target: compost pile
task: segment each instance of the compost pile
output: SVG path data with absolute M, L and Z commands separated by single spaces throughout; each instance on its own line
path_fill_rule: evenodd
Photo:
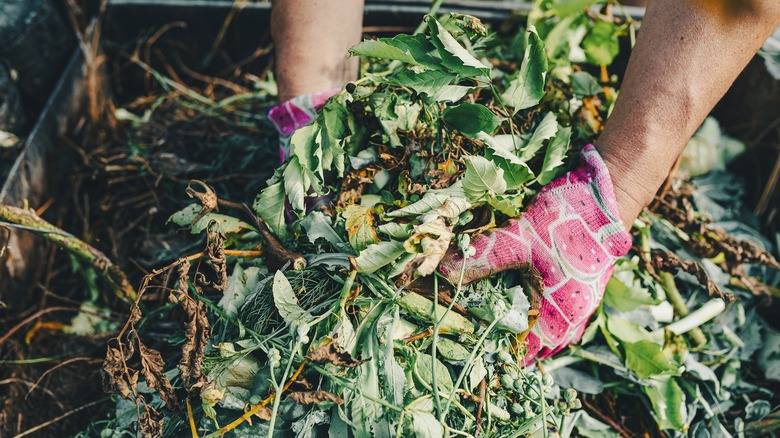
M 537 281 L 518 272 L 504 272 L 470 285 L 450 284 L 435 272 L 447 250 L 470 256 L 469 237 L 521 214 L 539 189 L 577 164 L 581 147 L 595 140 L 616 97 L 617 78 L 607 75 L 623 34 L 633 35 L 633 23 L 617 20 L 607 9 L 583 9 L 543 2 L 535 6 L 523 31 L 490 31 L 477 18 L 454 14 L 427 18 L 422 33 L 364 41 L 351 50 L 364 58 L 364 74 L 327 102 L 311 125 L 295 132 L 291 139 L 292 156 L 273 173 L 250 207 L 200 181 L 192 181 L 186 195 L 198 201 L 173 215 L 170 221 L 205 238 L 204 248 L 146 276 L 125 326 L 109 343 L 104 369 L 104 389 L 118 395 L 115 415 L 90 427 L 109 437 L 133 430 L 145 436 L 173 436 L 189 431 L 195 436 L 438 436 L 610 435 L 695 433 L 704 436 L 769 433 L 776 428 L 776 382 L 780 377 L 779 336 L 756 315 L 756 306 L 776 294 L 780 280 L 769 242 L 753 229 L 735 201 L 741 184 L 721 169 L 736 147 L 710 119 L 687 152 L 680 173 L 695 179 L 673 181 L 634 225 L 634 251 L 621 260 L 581 344 L 540 363 L 526 363 L 523 340 L 539 314 L 532 303 Z M 143 329 L 160 316 L 142 297 L 162 290 L 170 303 L 164 309 L 183 323 L 169 342 L 179 347 L 174 355 L 151 348 Z

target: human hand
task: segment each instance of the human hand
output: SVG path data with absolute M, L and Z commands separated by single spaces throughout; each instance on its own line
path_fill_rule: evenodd
M 509 220 L 505 226 L 473 237 L 470 243 L 476 251 L 474 255 L 464 260 L 458 253 L 449 253 L 440 264 L 440 270 L 453 284 L 457 284 L 463 266 L 463 284 L 470 283 L 508 269 L 514 269 L 532 264 L 543 277 L 544 290 L 539 319 L 527 337 L 527 360 L 548 357 L 571 343 L 579 341 L 590 317 L 599 305 L 616 260 L 626 254 L 631 246 L 631 238 L 621 221 L 613 187 L 607 167 L 593 146 L 589 145 L 582 151 L 580 167 L 558 178 L 541 190 L 532 206 L 518 218 Z

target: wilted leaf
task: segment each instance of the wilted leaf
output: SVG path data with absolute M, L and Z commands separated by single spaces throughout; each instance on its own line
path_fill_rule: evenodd
M 275 305 L 280 315 L 286 323 L 295 325 L 303 322 L 307 322 L 312 319 L 312 315 L 308 312 L 300 307 L 298 300 L 288 280 L 281 270 L 275 272 L 272 290 Z
M 288 397 L 298 403 L 303 405 L 318 404 L 324 402 L 331 402 L 339 405 L 345 403 L 342 398 L 323 390 L 316 390 L 312 391 L 304 391 L 292 392 L 288 394 Z
M 109 345 L 107 349 L 106 357 L 103 363 L 102 382 L 103 391 L 110 394 L 117 394 L 128 400 L 135 390 L 138 380 L 139 372 L 127 367 L 126 362 L 127 358 L 123 357 L 119 349 Z M 132 355 L 132 349 L 129 353 Z
M 350 205 L 342 212 L 342 216 L 345 220 L 345 226 L 349 241 L 351 246 L 359 253 L 369 245 L 377 243 L 379 239 L 377 235 L 375 227 L 374 212 L 372 209 L 359 205 Z
M 331 340 L 311 351 L 307 356 L 309 360 L 316 363 L 327 362 L 339 367 L 354 368 L 364 363 L 366 361 L 353 358 L 348 352 L 342 350 L 339 346 L 337 340 Z
M 164 421 L 164 416 L 147 405 L 144 405 L 141 415 L 138 419 L 138 430 L 143 438 L 157 438 L 162 436 L 162 429 Z
M 193 221 L 201 210 L 201 206 L 197 204 L 192 204 L 173 214 L 168 221 L 183 227 L 189 227 L 192 234 L 198 234 L 205 230 L 212 221 L 216 222 L 220 233 L 225 235 L 238 233 L 245 230 L 253 229 L 249 224 L 239 219 L 226 215 L 215 213 L 207 213 L 193 223 Z
M 403 242 L 395 241 L 381 241 L 377 243 L 370 245 L 365 249 L 361 251 L 359 255 L 355 260 L 357 267 L 358 273 L 368 274 L 372 273 L 392 262 L 405 253 Z
M 156 389 L 168 408 L 175 411 L 179 410 L 178 403 L 172 386 L 164 371 L 165 364 L 160 352 L 152 348 L 148 347 L 138 340 L 139 354 L 141 361 L 141 372 L 146 382 L 148 388 Z
M 526 48 L 520 70 L 511 80 L 506 90 L 502 95 L 503 101 L 513 108 L 513 113 L 537 105 L 544 95 L 545 83 L 547 68 L 547 59 L 544 47 L 544 43 L 539 37 L 534 28 L 530 26 L 528 30 Z
M 503 175 L 504 171 L 495 164 L 483 157 L 477 156 L 471 156 L 466 162 L 466 171 L 462 179 L 463 189 L 465 193 L 472 202 L 480 200 L 486 194 L 495 195 L 499 195 L 505 192 L 507 185 Z
M 401 282 L 407 284 L 416 278 L 429 275 L 435 271 L 446 252 L 448 248 L 453 235 L 452 230 L 452 225 L 448 226 L 443 218 L 440 217 L 432 221 L 423 223 L 415 226 L 412 234 L 403 244 L 406 251 L 415 255 L 414 259 L 406 266 L 402 275 Z
M 476 137 L 480 132 L 491 133 L 502 123 L 504 119 L 496 115 L 483 105 L 465 102 L 453 107 L 447 107 L 443 112 L 443 120 L 449 129 L 455 129 L 467 136 L 472 137 Z
M 189 288 L 188 279 L 189 263 L 182 263 L 179 267 L 179 277 L 177 288 L 170 292 L 169 301 L 182 307 L 186 315 L 185 330 L 185 340 L 182 346 L 182 356 L 179 362 L 179 369 L 186 388 L 189 390 L 194 384 L 199 382 L 201 378 L 201 367 L 203 359 L 203 352 L 210 336 L 210 325 L 206 308 L 202 301 L 193 299 L 188 293 Z

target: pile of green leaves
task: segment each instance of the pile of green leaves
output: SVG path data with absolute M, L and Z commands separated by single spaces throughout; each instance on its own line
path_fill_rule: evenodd
M 211 293 L 199 276 L 180 272 L 179 286 L 190 284 L 190 297 L 207 308 L 211 330 L 198 385 L 183 384 L 181 365 L 166 372 L 176 391 L 188 390 L 189 424 L 150 390 L 138 385 L 137 392 L 165 416 L 158 432 L 170 436 L 191 428 L 196 434 L 250 436 L 524 436 L 532 433 L 595 436 L 617 433 L 595 415 L 620 428 L 622 412 L 603 408 L 628 399 L 643 407 L 628 430 L 665 429 L 674 433 L 727 433 L 763 418 L 775 397 L 768 393 L 760 403 L 738 367 L 753 356 L 747 330 L 766 330 L 754 315 L 752 294 L 713 324 L 712 318 L 723 309 L 686 273 L 671 277 L 653 271 L 647 259 L 651 249 L 665 249 L 702 264 L 722 290 L 732 291 L 732 277 L 715 266 L 721 256 L 702 258 L 684 250 L 689 241 L 700 239 L 660 215 L 647 212 L 635 227 L 639 250 L 621 261 L 582 343 L 535 367 L 524 363 L 523 341 L 534 315 L 521 276 L 507 272 L 468 286 L 447 284 L 435 271 L 449 247 L 470 256 L 469 236 L 519 214 L 539 189 L 573 166 L 580 147 L 595 139 L 616 95 L 609 75 L 598 80 L 587 71 L 610 64 L 619 51 L 619 36 L 632 32 L 632 24 L 615 21 L 609 5 L 586 9 L 592 1 L 537 1 L 525 28 L 492 32 L 474 17 L 453 14 L 427 19 L 424 33 L 364 41 L 351 50 L 364 58 L 364 74 L 325 104 L 313 124 L 295 132 L 291 140 L 294 155 L 275 172 L 252 205 L 261 222 L 194 204 L 171 218 L 196 234 L 219 232 L 221 248 L 238 255 L 211 259 L 220 273 L 225 259 L 231 272 L 223 292 Z M 106 434 L 132 428 L 136 405 L 122 400 Z M 262 231 L 266 225 L 287 249 L 303 255 L 306 263 L 277 264 L 280 258 Z M 671 322 L 681 309 L 676 300 L 717 310 Z M 706 332 L 705 344 L 693 346 L 682 326 L 693 321 L 695 327 Z M 738 408 L 744 412 L 724 428 L 725 413 Z M 779 359 L 765 353 L 768 379 Z M 736 314 L 740 323 L 737 332 L 724 322 Z M 264 259 L 240 255 L 263 248 Z M 765 271 L 749 271 L 770 284 Z

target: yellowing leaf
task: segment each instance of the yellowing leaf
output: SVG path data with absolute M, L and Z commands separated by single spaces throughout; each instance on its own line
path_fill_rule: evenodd
M 342 216 L 346 220 L 345 226 L 350 244 L 358 253 L 370 245 L 378 242 L 379 240 L 376 230 L 373 210 L 361 205 L 350 205 L 342 212 Z

